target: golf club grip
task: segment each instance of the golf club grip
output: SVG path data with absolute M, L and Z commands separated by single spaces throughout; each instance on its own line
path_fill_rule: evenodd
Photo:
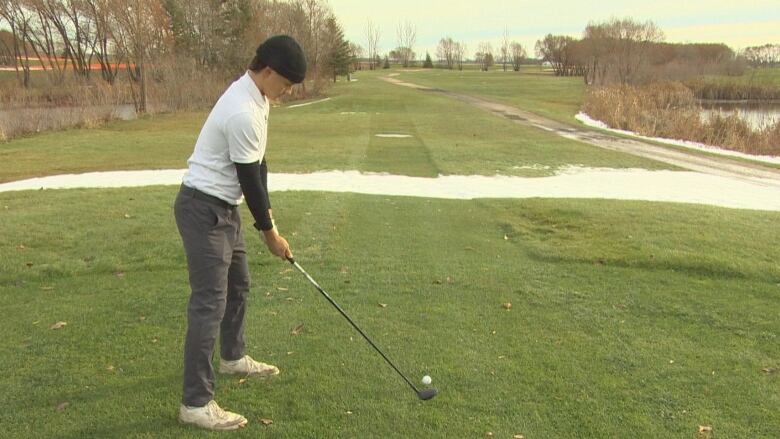
M 346 313 L 314 279 L 296 262 L 291 258 L 287 258 L 315 287 L 339 312 L 381 356 L 403 379 L 415 392 L 419 394 L 418 389 L 414 385 L 395 365 L 384 353 L 361 329 Z

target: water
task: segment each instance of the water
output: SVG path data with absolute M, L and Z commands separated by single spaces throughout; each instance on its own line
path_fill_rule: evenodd
M 701 112 L 702 120 L 707 120 L 715 114 L 719 113 L 726 116 L 736 113 L 739 117 L 746 121 L 755 130 L 780 122 L 780 103 L 754 103 L 732 102 L 701 102 L 702 111 Z

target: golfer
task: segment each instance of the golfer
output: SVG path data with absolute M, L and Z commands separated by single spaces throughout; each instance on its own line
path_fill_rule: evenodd
M 216 340 L 220 336 L 220 373 L 262 376 L 276 375 L 280 371 L 274 366 L 256 361 L 246 354 L 244 337 L 245 317 L 250 280 L 245 243 L 238 206 L 245 199 L 263 241 L 273 254 L 283 259 L 292 256 L 288 243 L 278 232 L 274 224 L 267 186 L 267 167 L 264 159 L 270 101 L 291 92 L 293 85 L 303 81 L 306 73 L 305 57 L 299 44 L 290 36 L 273 36 L 259 46 L 247 72 L 224 92 L 211 111 L 198 137 L 174 205 L 175 218 L 187 258 L 191 291 L 187 312 L 187 330 L 184 347 L 183 395 L 179 412 L 179 421 L 212 430 L 233 430 L 247 425 L 247 419 L 239 414 L 223 411 L 214 400 L 214 372 L 212 361 Z

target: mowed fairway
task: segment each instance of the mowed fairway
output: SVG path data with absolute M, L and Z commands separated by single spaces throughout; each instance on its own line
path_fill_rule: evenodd
M 251 423 L 234 437 L 317 438 L 482 438 L 490 431 L 496 438 L 738 437 L 773 438 L 780 436 L 780 353 L 777 318 L 780 314 L 779 213 L 666 203 L 555 199 L 462 201 L 315 192 L 272 192 L 275 216 L 297 259 L 414 381 L 428 373 L 441 395 L 423 403 L 307 281 L 287 264 L 270 256 L 251 229 L 251 214 L 243 207 L 253 282 L 246 337 L 250 355 L 280 366 L 281 376 L 265 381 L 218 376 L 217 402 L 248 417 Z M 0 424 L 6 437 L 221 437 L 177 424 L 188 286 L 184 255 L 171 213 L 176 186 L 146 188 L 0 192 L 0 332 L 0 387 L 4 390 Z M 370 74 L 332 88 L 330 101 L 298 108 L 274 108 L 268 157 L 272 172 L 306 172 L 329 169 L 352 169 L 410 175 L 467 174 L 544 176 L 568 165 L 663 168 L 654 162 L 594 148 L 513 123 L 447 99 L 383 83 Z M 183 167 L 205 113 L 191 113 L 36 136 L 0 146 L 4 160 L 0 181 L 71 171 Z M 377 138 L 378 133 L 411 134 L 407 139 Z M 700 425 L 713 428 L 711 434 L 698 435 Z
M 775 231 L 780 214 L 634 202 L 545 200 L 451 201 L 311 193 L 284 193 L 274 196 L 279 218 L 300 262 L 415 381 L 429 373 L 442 394 L 424 404 L 316 291 L 286 264 L 265 254 L 255 234 L 248 235 L 254 284 L 248 318 L 249 353 L 278 365 L 283 372 L 276 380 L 240 382 L 240 377 L 219 377 L 218 402 L 249 417 L 251 424 L 240 437 L 481 437 L 490 430 L 498 437 L 693 437 L 699 425 L 710 425 L 723 437 L 778 437 L 780 423 L 777 375 L 761 371 L 778 365 L 777 316 L 780 311 L 780 252 Z M 187 287 L 185 261 L 170 213 L 175 187 L 123 190 L 79 190 L 0 194 L 3 220 L 0 329 L 5 336 L 0 348 L 6 402 L 0 420 L 9 437 L 201 437 L 202 433 L 176 424 Z M 60 330 L 48 329 L 59 320 L 68 324 Z M 273 425 L 262 427 L 260 419 L 273 419 Z
M 668 169 L 664 164 L 603 150 L 552 135 L 539 129 L 522 126 L 445 97 L 428 95 L 378 80 L 376 71 L 358 75 L 358 82 L 339 83 L 330 90 L 331 100 L 294 109 L 284 105 L 271 110 L 268 157 L 270 172 L 308 172 L 327 169 L 358 170 L 433 177 L 439 174 L 462 174 L 540 176 L 551 175 L 560 167 L 571 165 L 598 167 Z M 93 130 L 72 130 L 48 133 L 0 144 L 0 162 L 14 164 L 0 169 L 0 183 L 37 176 L 105 170 L 164 169 L 183 169 L 206 116 L 206 112 L 169 114 L 127 122 L 114 122 Z M 381 138 L 375 134 L 406 134 L 411 138 Z M 555 78 L 547 77 L 550 88 L 556 84 Z

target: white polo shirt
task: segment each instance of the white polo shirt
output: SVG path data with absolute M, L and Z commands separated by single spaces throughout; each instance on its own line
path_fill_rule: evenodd
M 201 130 L 192 154 L 188 161 L 188 169 L 183 178 L 183 184 L 236 205 L 244 200 L 234 163 L 251 163 L 263 160 L 266 146 L 269 104 L 247 72 L 239 79 L 231 84 L 214 106 Z

